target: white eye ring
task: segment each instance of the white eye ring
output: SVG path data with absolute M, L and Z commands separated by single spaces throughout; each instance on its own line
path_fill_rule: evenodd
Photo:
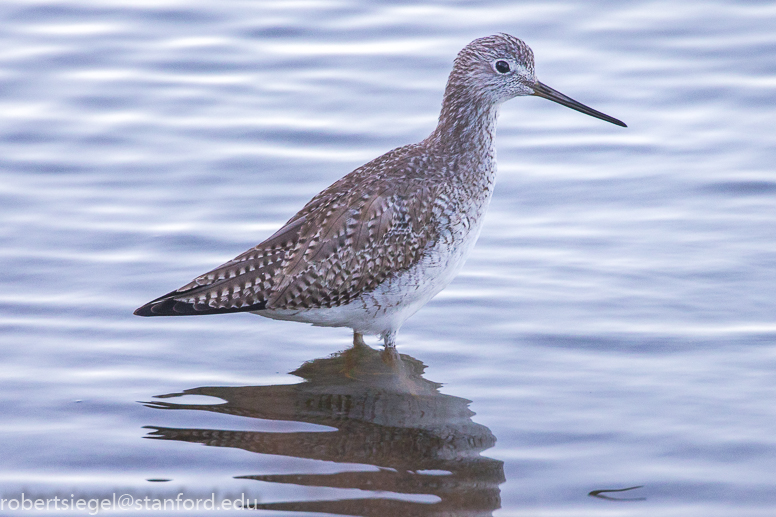
M 499 60 L 494 63 L 494 67 L 497 72 L 501 74 L 505 74 L 510 72 L 511 68 L 510 63 L 504 60 Z

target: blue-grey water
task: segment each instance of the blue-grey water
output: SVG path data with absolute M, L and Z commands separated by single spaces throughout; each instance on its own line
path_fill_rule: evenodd
M 384 2 L 293 0 L 281 2 L 24 2 L 9 0 L 0 5 L 0 481 L 2 498 L 111 498 L 113 494 L 155 498 L 249 497 L 263 515 L 349 515 L 772 516 L 776 507 L 776 3 L 752 1 L 570 1 Z M 317 328 L 240 314 L 190 318 L 137 318 L 133 309 L 242 252 L 270 235 L 314 194 L 357 166 L 397 146 L 420 140 L 433 129 L 453 57 L 470 39 L 498 32 L 512 33 L 533 46 L 539 80 L 630 125 L 626 130 L 534 97 L 519 98 L 503 105 L 498 132 L 499 180 L 478 246 L 454 283 L 406 323 L 399 335 L 399 356 L 382 354 L 376 337 L 367 341 L 375 350 L 350 350 L 349 330 Z M 31 515 L 5 505 L 0 515 Z M 136 508 L 120 515 L 153 514 Z

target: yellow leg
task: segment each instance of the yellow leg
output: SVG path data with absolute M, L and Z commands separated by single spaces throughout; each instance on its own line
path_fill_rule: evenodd
M 354 347 L 363 346 L 367 346 L 363 338 L 363 334 L 354 331 L 353 340 L 353 345 Z

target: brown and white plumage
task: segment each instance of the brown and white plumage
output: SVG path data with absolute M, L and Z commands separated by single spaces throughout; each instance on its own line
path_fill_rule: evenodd
M 476 240 L 495 180 L 496 165 L 493 141 L 499 104 L 517 95 L 538 95 L 622 126 L 621 122 L 581 105 L 535 80 L 532 50 L 520 40 L 504 33 L 473 41 L 459 53 L 448 81 L 438 126 L 426 140 L 392 150 L 350 173 L 316 196 L 271 237 L 230 261 L 134 311 L 136 315 L 147 316 L 210 314 L 247 311 L 273 318 L 305 322 L 326 326 L 345 326 L 353 328 L 358 340 L 363 332 L 383 335 L 387 346 L 393 346 L 396 332 L 404 321 L 453 279 Z
M 434 186 L 421 177 L 410 178 L 395 166 L 401 161 L 412 162 L 413 145 L 392 151 L 343 178 L 319 194 L 270 238 L 232 260 L 138 310 L 139 315 L 180 315 L 261 310 L 268 308 L 301 309 L 338 306 L 349 303 L 362 292 L 372 290 L 393 272 L 407 269 L 419 260 L 421 251 L 436 237 L 430 218 L 443 207 L 433 207 L 435 197 Z M 374 171 L 384 166 L 385 174 L 374 175 Z

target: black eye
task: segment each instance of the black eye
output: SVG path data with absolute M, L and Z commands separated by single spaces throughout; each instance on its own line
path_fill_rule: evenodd
M 509 63 L 503 60 L 500 60 L 495 63 L 495 67 L 498 72 L 504 74 L 509 72 L 510 71 L 510 67 Z

